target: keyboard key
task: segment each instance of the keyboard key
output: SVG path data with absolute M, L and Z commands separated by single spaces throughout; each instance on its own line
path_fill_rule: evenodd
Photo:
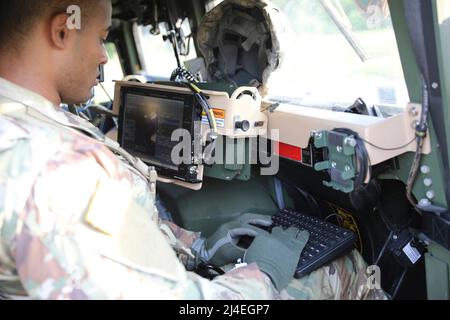
M 351 231 L 335 225 L 315 217 L 306 215 L 291 209 L 284 209 L 274 216 L 272 228 L 280 226 L 286 229 L 293 225 L 301 230 L 307 230 L 310 234 L 310 238 L 301 255 L 295 277 L 299 278 L 315 270 L 339 257 L 354 248 L 354 243 L 356 239 L 355 234 Z

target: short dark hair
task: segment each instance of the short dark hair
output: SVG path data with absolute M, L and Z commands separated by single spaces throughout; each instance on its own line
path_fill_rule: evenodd
M 45 18 L 49 18 L 58 14 L 66 13 L 69 6 L 76 5 L 81 8 L 82 19 L 86 19 L 89 13 L 98 4 L 98 0 L 0 0 L 0 49 L 13 45 L 18 41 L 23 40 L 29 33 L 39 20 Z

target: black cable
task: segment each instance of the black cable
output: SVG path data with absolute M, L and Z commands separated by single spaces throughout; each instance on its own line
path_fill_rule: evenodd
M 388 236 L 377 258 L 375 262 L 375 265 L 379 266 L 379 264 L 391 240 L 395 233 L 392 229 Z
M 402 273 L 402 274 L 398 280 L 397 279 L 397 284 L 394 289 L 393 293 L 391 295 L 391 299 L 394 300 L 398 294 L 400 288 L 408 271 L 408 268 L 405 268 Z
M 217 126 L 213 111 L 210 106 L 203 94 L 200 92 L 195 94 L 196 98 L 203 107 L 207 116 L 208 121 L 210 125 L 210 128 L 212 131 L 209 136 L 211 140 L 209 144 L 208 142 L 205 147 L 205 153 L 203 156 L 205 163 L 212 164 L 212 159 L 214 158 L 217 141 L 218 135 Z M 210 154 L 206 154 L 206 149 L 210 149 Z
M 198 81 L 194 75 L 188 70 L 182 67 L 178 67 L 173 71 L 171 76 L 170 81 L 183 80 L 185 80 L 191 83 L 198 83 Z
M 186 56 L 189 56 L 190 52 L 191 38 L 194 36 L 191 34 L 187 36 L 186 35 L 186 40 L 184 41 L 187 41 Z
M 195 98 L 198 102 L 206 114 L 212 133 L 211 132 L 210 137 L 213 141 L 217 139 L 218 135 L 217 124 L 214 115 L 214 113 L 207 100 L 203 93 L 195 84 L 191 83 L 184 83 L 193 93 Z
M 404 268 L 403 272 L 393 285 L 390 287 L 394 289 L 392 293 L 389 293 L 391 298 L 391 299 L 395 299 L 398 293 L 400 287 L 408 270 L 408 268 Z M 394 231 L 391 231 L 388 236 L 374 264 L 375 265 L 381 268 L 380 264 L 381 260 L 385 253 L 388 247 L 388 246 L 392 239 L 394 235 Z M 395 283 L 395 288 L 394 286 Z
M 211 163 L 212 158 L 213 159 L 216 147 L 216 142 L 219 135 L 215 118 L 214 113 L 202 91 L 198 88 L 195 84 L 187 82 L 183 82 L 193 93 L 194 97 L 200 105 L 205 113 L 209 123 L 211 131 L 209 135 L 210 142 L 205 147 L 205 149 L 209 148 L 211 150 L 210 154 L 204 154 L 203 157 L 206 163 Z
M 416 139 L 416 137 L 414 137 L 411 141 L 404 145 L 399 147 L 392 148 L 388 148 L 380 147 L 362 138 L 360 138 L 360 140 L 373 147 L 379 150 L 386 151 L 395 151 L 400 150 L 412 144 Z
M 210 108 L 208 103 L 205 103 L 205 100 L 200 93 L 195 93 L 194 96 L 198 102 L 202 107 L 203 111 L 205 112 L 209 123 L 212 130 L 214 130 L 214 126 L 213 121 L 211 114 L 211 108 Z
M 181 67 L 180 54 L 178 46 L 177 39 L 176 24 L 172 14 L 172 11 L 173 7 L 171 7 L 170 2 L 166 9 L 166 12 L 168 17 L 170 29 L 168 36 L 170 40 L 172 43 L 173 48 L 178 67 Z
M 416 210 L 420 215 L 421 211 L 416 208 L 417 203 L 413 197 L 413 193 L 412 195 L 414 185 L 419 169 L 420 164 L 422 157 L 422 150 L 425 138 L 427 133 L 428 127 L 429 101 L 429 96 L 428 85 L 423 77 L 423 108 L 420 121 L 416 128 L 416 132 L 417 146 L 415 155 L 411 170 L 408 177 L 406 190 L 407 192 L 407 198 L 410 203 Z
M 201 261 L 197 267 L 195 271 L 195 272 L 199 273 L 202 277 L 206 277 L 212 280 L 213 279 L 218 276 L 223 275 L 226 273 L 224 270 L 217 266 L 208 262 Z M 212 275 L 210 271 L 214 271 L 218 275 Z M 209 272 L 207 273 L 209 274 L 204 274 L 203 271 Z
M 113 102 L 114 104 L 113 100 L 107 91 L 104 87 L 102 83 L 101 82 L 99 83 L 101 87 L 106 94 L 109 99 L 113 105 Z

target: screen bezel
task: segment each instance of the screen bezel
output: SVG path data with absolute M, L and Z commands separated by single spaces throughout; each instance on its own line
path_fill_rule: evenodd
M 136 95 L 169 100 L 184 101 L 184 106 L 183 115 L 182 128 L 190 132 L 192 138 L 191 145 L 194 143 L 194 125 L 195 121 L 201 121 L 201 108 L 190 92 L 185 92 L 166 90 L 161 88 L 121 87 L 119 113 L 118 141 L 122 147 L 123 139 L 125 108 L 125 104 L 127 95 Z M 141 159 L 147 164 L 155 167 L 159 175 L 169 178 L 171 178 L 194 184 L 201 183 L 202 181 L 198 174 L 198 170 L 192 170 L 192 167 L 196 167 L 195 163 L 189 164 L 183 164 L 177 165 L 173 164 L 173 166 L 178 168 L 175 170 L 171 169 L 156 162 Z M 140 157 L 135 151 L 126 148 L 124 149 L 134 156 Z M 194 159 L 194 148 L 191 149 L 191 159 Z

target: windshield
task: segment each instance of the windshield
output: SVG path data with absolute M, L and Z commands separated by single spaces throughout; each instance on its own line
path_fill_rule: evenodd
M 391 114 L 404 108 L 409 100 L 388 5 L 386 0 L 273 0 L 272 2 L 280 8 L 289 21 L 292 31 L 291 39 L 285 51 L 285 60 L 280 69 L 272 75 L 269 81 L 269 99 L 306 106 L 340 109 L 352 105 L 357 98 L 361 98 L 369 105 L 375 105 Z
M 169 35 L 169 28 L 167 23 L 159 23 L 158 28 L 160 32 L 159 34 L 152 34 L 150 31 L 153 26 L 140 26 L 134 23 L 134 36 L 139 49 L 138 51 L 142 62 L 144 75 L 147 76 L 148 80 L 168 80 L 173 72 L 177 67 L 177 62 L 172 43 L 168 40 L 166 40 L 162 37 Z M 187 52 L 179 57 L 181 62 L 182 63 L 197 57 L 193 37 L 186 37 L 185 43 L 186 41 Z M 190 35 L 191 32 L 188 20 L 186 18 L 181 25 L 185 35 Z M 158 63 L 158 61 L 164 61 L 164 63 Z

